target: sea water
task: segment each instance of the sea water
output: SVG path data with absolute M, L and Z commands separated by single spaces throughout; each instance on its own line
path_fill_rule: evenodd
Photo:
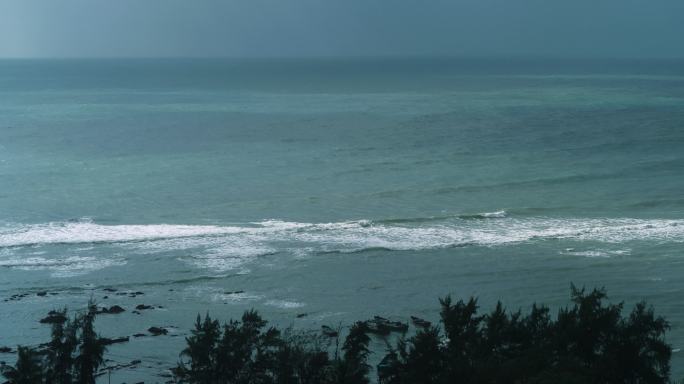
M 667 339 L 676 350 L 684 344 L 684 61 L 625 61 L 489 59 L 396 59 L 220 60 L 0 60 L 0 345 L 36 345 L 48 339 L 49 327 L 38 322 L 49 310 L 64 307 L 81 310 L 91 298 L 101 305 L 122 305 L 125 314 L 98 316 L 97 330 L 107 337 L 129 336 L 153 326 L 170 327 L 169 336 L 135 338 L 108 348 L 108 365 L 141 359 L 138 368 L 112 372 L 112 381 L 166 381 L 156 374 L 175 364 L 197 313 L 226 320 L 254 307 L 276 326 L 315 329 L 380 315 L 406 321 L 412 315 L 438 320 L 438 298 L 450 294 L 456 298 L 478 297 L 484 311 L 500 299 L 509 310 L 526 309 L 535 301 L 556 309 L 569 303 L 570 285 L 606 288 L 611 300 L 631 305 L 644 299 L 673 325 Z M 674 377 L 684 376 L 684 356 L 673 354 Z M 138 303 L 162 307 L 132 314 Z M 381 354 L 386 345 L 377 339 L 372 346 Z M 144 292 L 136 297 L 115 293 Z

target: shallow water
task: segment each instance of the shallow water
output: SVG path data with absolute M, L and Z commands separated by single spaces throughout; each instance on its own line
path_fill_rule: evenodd
M 100 316 L 97 329 L 109 337 L 135 334 L 153 325 L 173 326 L 171 336 L 139 338 L 110 348 L 108 357 L 115 361 L 143 360 L 140 370 L 114 372 L 112 380 L 164 380 L 153 373 L 174 363 L 196 314 L 207 311 L 226 320 L 253 306 L 279 325 L 316 328 L 323 324 L 347 323 L 377 314 L 402 318 L 414 315 L 437 319 L 437 298 L 450 293 L 456 297 L 478 296 L 485 309 L 500 299 L 511 309 L 541 301 L 555 308 L 568 302 L 570 284 L 606 287 L 611 298 L 631 304 L 644 298 L 673 323 L 668 338 L 676 349 L 684 345 L 684 308 L 681 303 L 684 231 L 684 67 L 681 62 L 482 60 L 394 60 L 227 61 L 221 60 L 0 61 L 0 298 L 29 294 L 20 300 L 0 301 L 0 345 L 35 344 L 45 340 L 49 329 L 37 322 L 50 308 L 81 308 L 91 296 L 104 305 L 122 304 L 127 313 Z M 684 359 L 676 352 L 673 358 L 674 377 L 684 376 Z M 130 310 L 141 303 L 164 306 L 135 315 Z M 102 291 L 106 288 L 145 293 L 135 298 Z

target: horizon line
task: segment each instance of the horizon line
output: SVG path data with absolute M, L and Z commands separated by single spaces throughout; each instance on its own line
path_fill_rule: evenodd
M 623 61 L 673 61 L 684 60 L 684 56 L 653 56 L 645 57 L 623 56 L 562 55 L 522 54 L 509 55 L 503 54 L 481 55 L 437 54 L 380 54 L 376 55 L 276 55 L 270 56 L 266 55 L 242 56 L 217 55 L 205 56 L 175 56 L 171 55 L 149 56 L 0 56 L 0 60 L 124 60 L 341 60 L 406 59 L 477 60 L 577 60 L 581 61 L 590 60 Z

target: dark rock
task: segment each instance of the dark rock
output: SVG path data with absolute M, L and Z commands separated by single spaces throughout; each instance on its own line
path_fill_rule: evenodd
M 325 336 L 333 338 L 338 336 L 339 334 L 339 332 L 335 330 L 328 326 L 324 325 L 322 327 L 322 334 Z
M 117 305 L 114 305 L 109 308 L 108 312 L 112 314 L 116 314 L 120 313 L 125 312 L 125 309 Z
M 303 318 L 307 316 L 309 314 L 305 313 L 299 313 L 301 314 L 297 314 L 296 317 L 297 318 Z
M 106 296 L 103 296 L 103 299 L 107 299 L 110 297 Z
M 47 295 L 47 292 L 45 291 L 39 291 L 41 292 L 37 292 L 36 295 L 42 297 Z
M 385 336 L 389 335 L 391 332 L 389 328 L 380 323 L 378 323 L 371 321 L 366 321 L 367 331 L 372 334 L 378 335 Z
M 134 334 L 133 337 L 137 338 L 141 337 L 145 337 L 148 335 L 141 333 L 136 333 L 138 334 Z
M 133 310 L 132 313 L 138 315 L 142 314 L 138 311 L 136 310 L 135 310 Z
M 148 330 L 148 332 L 152 334 L 154 336 L 164 335 L 168 334 L 168 330 L 158 327 L 150 327 Z
M 5 354 L 9 353 L 13 353 L 13 350 L 9 347 L 0 347 L 0 353 L 5 353 Z
M 142 363 L 141 360 L 133 360 L 129 363 L 132 365 L 140 364 Z
M 129 341 L 129 337 L 125 336 L 127 337 L 113 338 L 115 339 L 105 338 L 100 338 L 100 343 L 103 345 L 109 345 L 119 343 L 127 342 Z
M 152 309 L 155 307 L 151 306 L 142 304 L 138 305 L 136 307 L 137 310 L 143 310 Z
M 404 323 L 396 321 L 397 322 L 390 322 L 390 323 L 386 325 L 389 326 L 391 331 L 402 332 L 407 332 L 409 327 L 407 323 Z
M 63 323 L 67 321 L 67 317 L 63 314 L 55 311 L 49 311 L 48 316 L 40 320 L 40 323 L 45 324 L 59 324 Z
M 115 292 L 118 290 L 114 288 L 104 288 L 103 290 L 107 292 Z
M 103 376 L 103 375 L 107 374 L 108 371 L 104 370 L 109 368 L 110 367 L 106 367 L 104 368 L 98 372 L 94 374 L 94 377 L 97 378 Z
M 375 316 L 373 320 L 367 321 L 368 331 L 371 333 L 382 335 L 386 335 L 392 332 L 404 332 L 408 331 L 408 324 L 397 321 L 393 321 L 379 316 Z
M 412 319 L 413 324 L 419 327 L 426 328 L 430 327 L 432 323 L 429 321 L 419 318 L 415 316 L 411 316 L 411 321 Z
M 114 305 L 110 307 L 109 308 L 105 307 L 102 308 L 98 311 L 95 313 L 102 314 L 118 314 L 126 311 L 125 310 L 125 309 L 117 305 Z

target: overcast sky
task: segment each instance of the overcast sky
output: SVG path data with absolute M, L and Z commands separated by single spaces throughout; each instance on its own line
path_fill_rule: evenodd
M 684 0 L 0 0 L 0 57 L 112 57 L 209 56 L 253 57 L 407 55 L 605 57 L 684 57 Z

